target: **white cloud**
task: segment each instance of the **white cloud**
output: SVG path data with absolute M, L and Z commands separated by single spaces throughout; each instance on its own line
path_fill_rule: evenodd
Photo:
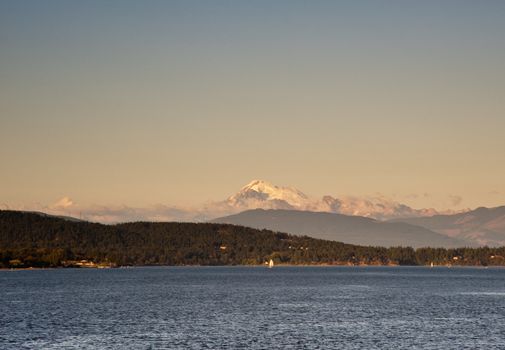
M 60 199 L 55 203 L 50 207 L 57 209 L 58 208 L 68 208 L 73 206 L 74 204 L 74 202 L 68 197 L 64 197 Z

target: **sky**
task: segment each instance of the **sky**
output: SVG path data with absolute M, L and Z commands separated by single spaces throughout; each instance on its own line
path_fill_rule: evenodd
M 125 205 L 139 207 L 161 204 L 186 206 L 228 197 L 254 178 L 281 185 L 294 186 L 314 196 L 381 194 L 417 208 L 453 209 L 505 205 L 505 1 L 300 1 L 294 0 L 216 1 L 49 1 L 0 0 L 0 205 L 11 207 L 53 203 L 67 197 L 81 205 Z

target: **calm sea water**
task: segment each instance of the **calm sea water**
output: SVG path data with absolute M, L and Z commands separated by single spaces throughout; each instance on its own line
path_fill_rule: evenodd
M 505 269 L 459 268 L 364 267 L 277 267 L 273 269 L 258 267 L 162 267 L 102 270 L 68 269 L 25 271 L 0 271 L 0 349 L 272 349 L 404 349 L 408 348 L 431 349 L 505 349 Z

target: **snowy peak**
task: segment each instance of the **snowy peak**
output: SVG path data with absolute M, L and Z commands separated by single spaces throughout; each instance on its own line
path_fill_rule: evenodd
M 310 197 L 299 190 L 295 188 L 278 186 L 262 180 L 254 180 L 241 188 L 239 192 L 227 199 L 223 204 L 228 208 L 230 212 L 236 212 L 244 210 L 261 208 L 262 209 L 286 209 L 310 211 L 317 211 L 361 216 L 384 220 L 402 217 L 415 217 L 435 215 L 437 211 L 433 209 L 414 209 L 408 206 L 380 195 L 361 197 L 346 196 L 338 198 L 327 195 L 319 199 Z
M 289 187 L 283 187 L 274 185 L 266 181 L 260 180 L 254 180 L 245 186 L 236 194 L 228 198 L 228 203 L 233 206 L 238 206 L 253 207 L 266 202 L 270 202 L 273 207 L 294 208 L 301 208 L 307 204 L 308 198 L 304 193 L 295 188 Z

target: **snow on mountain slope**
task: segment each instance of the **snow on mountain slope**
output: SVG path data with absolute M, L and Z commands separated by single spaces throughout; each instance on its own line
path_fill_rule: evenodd
M 291 209 L 311 211 L 317 211 L 369 217 L 377 219 L 390 219 L 402 217 L 414 217 L 434 215 L 438 213 L 435 209 L 414 209 L 408 206 L 380 196 L 370 197 L 356 197 L 348 196 L 340 198 L 335 198 L 328 195 L 320 199 L 310 197 L 305 194 L 296 188 L 277 186 L 265 181 L 259 180 L 254 180 L 245 186 L 237 193 L 228 198 L 221 206 L 228 207 L 231 212 L 236 212 L 244 210 L 260 208 L 263 209 Z
M 227 199 L 227 203 L 233 207 L 253 207 L 264 204 L 275 207 L 289 207 L 302 209 L 307 206 L 309 199 L 305 194 L 295 188 L 275 186 L 268 182 L 260 180 L 254 180 L 245 186 L 237 193 Z
M 81 217 L 86 220 L 107 223 L 130 221 L 206 221 L 214 218 L 226 216 L 250 209 L 278 209 L 333 213 L 367 217 L 381 220 L 422 217 L 440 214 L 454 214 L 454 212 L 438 212 L 433 209 L 415 209 L 380 195 L 359 197 L 351 196 L 343 196 L 338 198 L 328 195 L 318 198 L 310 196 L 295 188 L 274 185 L 266 181 L 254 180 L 243 187 L 235 194 L 224 200 L 206 202 L 201 205 L 192 207 L 183 207 L 160 204 L 140 208 L 127 206 L 103 206 L 95 205 L 83 207 L 66 196 L 53 205 L 46 206 L 40 205 L 16 208 L 20 210 L 41 211 L 55 215 Z M 489 225 L 501 225 L 500 221 Z

